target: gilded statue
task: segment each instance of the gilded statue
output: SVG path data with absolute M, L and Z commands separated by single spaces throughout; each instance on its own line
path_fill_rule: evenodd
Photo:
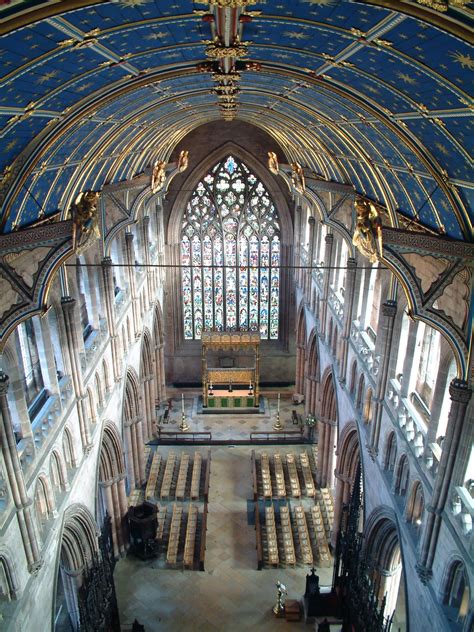
M 293 185 L 295 189 L 299 194 L 303 194 L 305 190 L 305 181 L 303 169 L 300 164 L 296 162 L 291 164 L 292 170 L 292 177 L 291 175 Z
M 269 169 L 273 174 L 278 175 L 279 171 L 279 166 L 278 159 L 275 152 L 268 152 L 268 167 Z
M 166 177 L 166 162 L 159 160 L 154 163 L 152 171 L 151 180 L 151 189 L 152 193 L 156 193 L 161 190 L 164 184 Z
M 372 264 L 382 257 L 382 221 L 374 205 L 368 200 L 361 198 L 356 198 L 355 205 L 357 216 L 355 229 L 352 242 L 364 256 L 368 258 Z
M 183 172 L 187 169 L 188 165 L 188 159 L 189 151 L 187 150 L 182 150 L 179 155 L 177 167 L 179 172 Z
M 71 209 L 71 215 L 73 223 L 73 240 L 75 252 L 79 254 L 88 248 L 100 236 L 98 212 L 98 204 L 99 192 L 86 191 L 79 194 Z

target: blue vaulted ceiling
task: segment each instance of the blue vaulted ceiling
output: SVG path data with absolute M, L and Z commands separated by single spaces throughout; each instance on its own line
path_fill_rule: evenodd
M 396 221 L 396 211 L 417 220 L 437 233 L 472 242 L 474 186 L 472 182 L 473 107 L 472 95 L 474 56 L 469 38 L 468 11 L 450 12 L 448 18 L 432 12 L 402 13 L 370 3 L 341 0 L 264 0 L 247 8 L 260 13 L 243 26 L 242 39 L 248 42 L 249 61 L 261 63 L 261 70 L 241 72 L 238 118 L 262 127 L 276 138 L 289 160 L 296 160 L 328 179 L 351 182 L 359 192 L 389 207 Z M 66 210 L 78 192 L 88 187 L 99 191 L 104 184 L 127 180 L 147 169 L 157 158 L 168 159 L 174 147 L 192 128 L 220 117 L 210 73 L 198 72 L 196 65 L 206 61 L 204 41 L 211 39 L 211 26 L 201 18 L 207 4 L 182 0 L 121 0 L 104 2 L 25 3 L 43 7 L 42 19 L 34 12 L 18 17 L 15 6 L 0 12 L 4 32 L 0 52 L 0 101 L 2 233 L 18 230 L 52 214 Z

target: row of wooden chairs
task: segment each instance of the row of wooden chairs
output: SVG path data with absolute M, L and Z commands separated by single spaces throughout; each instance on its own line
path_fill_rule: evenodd
M 265 521 L 267 545 L 267 549 L 268 563 L 275 566 L 279 564 L 278 543 L 275 521 L 275 517 L 273 505 L 265 508 Z

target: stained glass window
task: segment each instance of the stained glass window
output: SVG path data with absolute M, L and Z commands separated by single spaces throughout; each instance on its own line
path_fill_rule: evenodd
M 263 339 L 277 340 L 279 327 L 280 258 L 280 227 L 276 209 L 270 195 L 261 181 L 239 160 L 230 155 L 214 166 L 200 181 L 191 196 L 183 217 L 181 237 L 182 291 L 184 330 L 185 340 L 200 339 L 203 331 L 243 330 L 258 331 Z

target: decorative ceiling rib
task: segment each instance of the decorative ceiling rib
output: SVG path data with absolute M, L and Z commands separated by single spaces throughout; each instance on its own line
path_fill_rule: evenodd
M 150 166 L 157 158 L 167 160 L 176 144 L 192 129 L 215 118 L 244 120 L 268 131 L 288 156 L 328 179 L 353 184 L 357 191 L 387 206 L 396 224 L 396 212 L 419 221 L 437 233 L 472 242 L 473 211 L 472 156 L 472 95 L 474 56 L 469 38 L 470 10 L 446 3 L 446 14 L 429 11 L 414 3 L 403 3 L 404 13 L 394 11 L 395 2 L 352 2 L 348 0 L 272 0 L 248 3 L 247 8 L 217 8 L 216 4 L 242 4 L 217 0 L 199 3 L 188 0 L 119 0 L 112 2 L 61 2 L 62 11 L 46 2 L 24 3 L 22 14 L 14 4 L 0 15 L 18 26 L 2 37 L 1 56 L 0 105 L 2 233 L 19 230 L 58 212 L 65 212 L 78 192 L 87 188 L 99 190 L 106 184 L 130 179 Z

